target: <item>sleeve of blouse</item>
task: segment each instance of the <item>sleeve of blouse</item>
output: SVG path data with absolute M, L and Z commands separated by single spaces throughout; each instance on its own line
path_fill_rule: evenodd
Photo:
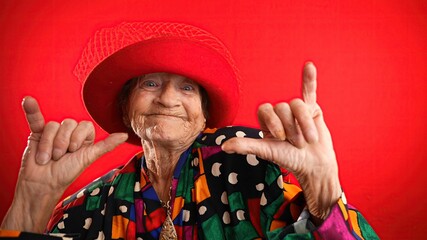
M 268 233 L 268 238 L 271 239 L 347 239 L 379 239 L 379 238 L 373 229 L 359 211 L 352 206 L 346 203 L 344 192 L 342 196 L 333 207 L 328 217 L 319 227 L 315 227 L 313 223 L 309 219 L 310 214 L 307 209 L 303 210 L 296 222 L 281 229 L 277 229 L 274 231 Z

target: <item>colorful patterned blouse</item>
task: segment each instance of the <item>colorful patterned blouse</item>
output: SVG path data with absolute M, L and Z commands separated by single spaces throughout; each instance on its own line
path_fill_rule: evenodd
M 269 162 L 260 159 L 253 155 L 228 154 L 220 150 L 220 144 L 230 137 L 245 137 L 260 138 L 261 134 L 259 130 L 240 127 L 229 127 L 220 129 L 207 129 L 186 152 L 182 154 L 176 167 L 172 183 L 171 216 L 179 239 L 334 239 L 378 239 L 377 235 L 358 211 L 347 204 L 344 197 L 339 200 L 324 223 L 317 229 L 309 220 L 309 215 L 305 208 L 304 196 L 294 177 L 286 171 Z M 146 167 L 143 155 L 139 154 L 121 169 L 116 169 L 96 180 L 82 190 L 66 199 L 58 205 L 48 225 L 49 236 L 9 231 L 1 231 L 0 236 L 15 236 L 21 239 L 47 239 L 54 236 L 67 237 L 78 239 L 158 239 L 162 225 L 166 218 L 166 212 L 161 206 L 159 199 L 146 174 Z

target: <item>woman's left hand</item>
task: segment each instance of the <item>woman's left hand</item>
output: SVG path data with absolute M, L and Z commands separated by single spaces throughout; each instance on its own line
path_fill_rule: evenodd
M 253 154 L 263 159 L 271 161 L 292 172 L 298 180 L 303 190 L 310 213 L 317 220 L 324 220 L 328 215 L 332 206 L 336 203 L 341 195 L 341 189 L 339 181 L 337 164 L 330 133 L 325 123 L 321 109 L 316 101 L 316 67 L 310 62 L 305 65 L 303 72 L 303 99 L 295 99 L 288 103 L 283 102 L 273 106 L 269 103 L 261 105 L 258 110 L 258 117 L 261 129 L 264 134 L 264 139 L 233 138 L 223 143 L 222 148 L 226 153 Z

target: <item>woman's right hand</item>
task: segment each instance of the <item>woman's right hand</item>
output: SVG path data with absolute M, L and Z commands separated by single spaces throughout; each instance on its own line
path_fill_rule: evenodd
M 46 123 L 36 100 L 31 97 L 25 97 L 23 103 L 23 109 L 31 132 L 28 139 L 28 143 L 23 155 L 13 202 L 2 223 L 2 229 L 16 230 L 34 232 L 43 232 L 55 206 L 65 190 L 79 175 L 89 165 L 104 154 L 112 150 L 127 140 L 127 133 L 115 133 L 110 135 L 104 140 L 94 143 L 95 131 L 93 124 L 88 121 L 77 122 L 71 119 L 66 119 L 62 123 L 54 122 Z

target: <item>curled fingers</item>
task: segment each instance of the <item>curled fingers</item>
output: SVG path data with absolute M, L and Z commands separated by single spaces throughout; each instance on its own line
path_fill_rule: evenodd
M 308 143 L 312 143 L 317 142 L 319 137 L 317 129 L 313 119 L 313 115 L 310 110 L 310 106 L 300 99 L 295 99 L 290 102 L 290 107 L 293 114 L 300 128 L 305 139 Z
M 259 106 L 258 111 L 258 118 L 260 125 L 261 129 L 265 134 L 266 132 L 265 137 L 273 137 L 281 140 L 285 140 L 286 138 L 285 130 L 282 123 L 280 118 L 279 117 L 275 112 L 273 107 L 270 103 L 266 103 Z
M 72 134 L 78 125 L 76 121 L 72 119 L 65 119 L 61 124 L 53 143 L 53 149 L 52 156 L 53 160 L 57 160 L 59 159 L 68 151 L 70 143 L 70 139 Z
M 277 115 L 280 119 L 285 130 L 286 140 L 288 140 L 290 143 L 298 148 L 301 148 L 305 146 L 305 141 L 300 129 L 298 126 L 289 104 L 285 102 L 284 102 L 277 104 L 274 108 L 274 110 Z
M 37 163 L 43 165 L 48 163 L 52 157 L 52 153 L 53 145 L 54 140 L 59 128 L 60 128 L 60 124 L 57 122 L 48 122 L 44 127 L 43 132 L 39 140 L 38 149 L 37 147 L 36 161 Z
M 95 130 L 93 125 L 92 122 L 88 121 L 81 121 L 77 126 L 71 135 L 70 140 L 70 145 L 69 143 L 68 151 L 73 152 L 77 151 L 79 149 L 84 145 L 93 143 L 95 138 Z

